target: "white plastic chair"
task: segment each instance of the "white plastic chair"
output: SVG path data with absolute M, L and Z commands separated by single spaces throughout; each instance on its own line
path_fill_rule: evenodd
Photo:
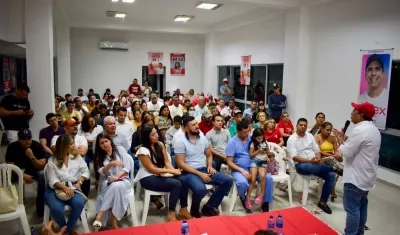
M 30 235 L 30 230 L 29 225 L 26 214 L 25 207 L 23 203 L 23 174 L 20 168 L 14 165 L 10 164 L 1 164 L 0 167 L 0 186 L 4 186 L 8 185 L 7 180 L 8 177 L 11 177 L 11 171 L 14 171 L 18 176 L 18 203 L 16 211 L 3 214 L 0 214 L 0 222 L 3 222 L 13 220 L 19 218 L 21 221 L 24 232 L 25 235 Z M 7 168 L 4 167 L 6 166 Z
M 81 213 L 80 217 L 83 228 L 85 233 L 89 233 L 90 231 L 88 224 L 86 215 L 85 210 L 85 208 L 84 208 Z M 50 210 L 47 204 L 45 202 L 43 225 L 45 225 L 49 222 L 50 216 Z M 48 167 L 47 163 L 44 169 L 44 174 L 45 184 L 47 188 L 48 186 L 47 173 L 47 165 Z M 65 205 L 65 210 L 69 210 L 71 208 L 67 205 Z M 51 161 L 52 157 L 48 160 Z
M 310 181 L 313 179 L 317 179 L 319 178 L 319 183 L 317 195 L 319 197 L 322 191 L 324 180 L 315 175 L 302 175 L 298 173 L 296 173 L 303 181 L 302 203 L 303 206 L 306 206 L 307 202 L 308 195 L 309 191 Z M 289 166 L 290 172 L 296 172 L 293 160 L 291 159 L 289 162 Z
M 274 143 L 269 142 L 268 144 L 271 151 L 275 152 L 275 159 L 279 164 L 279 174 L 277 175 L 272 175 L 273 180 L 274 184 L 274 190 L 275 190 L 277 183 L 283 181 L 287 181 L 288 187 L 289 201 L 289 205 L 292 206 L 292 191 L 290 175 L 289 176 L 286 172 L 286 163 L 283 159 L 286 155 L 285 151 L 278 145 Z

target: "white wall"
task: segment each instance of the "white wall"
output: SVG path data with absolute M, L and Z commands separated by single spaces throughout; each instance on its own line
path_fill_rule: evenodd
M 137 78 L 141 84 L 142 76 L 142 66 L 147 65 L 148 61 L 147 52 L 156 51 L 164 52 L 164 63 L 167 67 L 166 86 L 166 90 L 171 91 L 179 87 L 183 93 L 192 88 L 197 91 L 203 89 L 204 36 L 160 33 L 134 32 L 111 30 L 78 29 L 74 28 L 71 31 L 71 70 L 72 92 L 74 93 L 78 88 L 82 88 L 86 91 L 91 88 L 100 93 L 104 92 L 106 88 L 110 88 L 116 96 L 121 89 L 127 89 L 132 82 L 133 78 Z M 186 53 L 186 76 L 169 76 L 169 54 L 174 52 L 181 53 Z M 121 51 L 99 50 L 99 42 L 102 40 L 129 42 L 129 51 Z
M 360 56 L 360 49 L 372 49 L 395 48 L 394 59 L 400 59 L 400 2 L 396 0 L 347 0 L 345 1 L 336 1 L 310 9 L 311 29 L 311 69 L 310 74 L 313 80 L 312 86 L 308 92 L 312 96 L 308 119 L 313 119 L 315 114 L 320 111 L 325 113 L 328 121 L 339 127 L 344 125 L 345 120 L 350 119 L 351 108 L 350 103 L 357 100 L 359 88 L 361 63 Z M 382 179 L 400 185 L 400 175 L 384 169 L 380 169 L 378 176 Z
M 24 11 L 24 0 L 7 0 L 5 1 L 0 1 L 0 40 L 16 43 L 21 43 L 25 42 L 25 33 L 24 29 L 25 25 L 24 20 L 25 20 Z
M 230 30 L 214 34 L 212 41 L 206 43 L 212 43 L 213 53 L 207 53 L 205 60 L 213 60 L 214 66 L 227 65 L 240 65 L 242 55 L 252 55 L 252 64 L 262 64 L 283 63 L 284 39 L 284 33 L 285 29 L 284 22 L 284 15 L 272 18 Z M 205 81 L 212 93 L 217 94 L 218 92 L 218 76 L 216 69 L 214 76 L 209 76 L 205 77 Z

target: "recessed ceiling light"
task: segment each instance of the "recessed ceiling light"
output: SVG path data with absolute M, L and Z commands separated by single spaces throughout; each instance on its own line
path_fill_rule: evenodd
M 125 18 L 126 17 L 126 13 L 116 13 L 115 16 L 117 18 Z
M 218 3 L 217 3 L 201 2 L 196 5 L 196 8 L 200 9 L 211 10 L 215 10 L 223 5 Z
M 132 3 L 136 0 L 110 0 L 113 2 L 120 2 L 120 1 L 124 3 Z
M 194 19 L 194 16 L 182 15 L 177 15 L 174 20 L 176 22 L 186 22 L 191 20 Z

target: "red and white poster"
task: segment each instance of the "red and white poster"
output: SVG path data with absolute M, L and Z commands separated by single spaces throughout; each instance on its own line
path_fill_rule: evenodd
M 170 56 L 170 72 L 171 76 L 184 76 L 186 71 L 185 70 L 185 54 L 183 53 L 171 53 Z
M 9 91 L 13 88 L 12 72 L 11 67 L 14 67 L 12 59 L 8 58 L 9 57 L 4 57 L 2 62 L 3 64 L 3 89 L 4 93 L 8 92 Z
M 164 74 L 164 66 L 162 62 L 163 60 L 163 52 L 148 52 L 148 62 L 149 60 L 148 69 L 148 74 L 153 74 L 151 75 L 158 74 Z
M 240 84 L 243 85 L 250 85 L 251 67 L 251 55 L 247 55 L 245 56 L 241 56 L 241 67 L 240 80 Z

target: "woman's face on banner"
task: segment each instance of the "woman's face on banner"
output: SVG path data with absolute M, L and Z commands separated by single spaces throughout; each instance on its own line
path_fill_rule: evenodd
M 366 79 L 369 87 L 372 88 L 380 88 L 381 86 L 381 82 L 384 78 L 384 75 L 383 70 L 380 64 L 376 61 L 372 61 L 369 65 L 366 70 Z

